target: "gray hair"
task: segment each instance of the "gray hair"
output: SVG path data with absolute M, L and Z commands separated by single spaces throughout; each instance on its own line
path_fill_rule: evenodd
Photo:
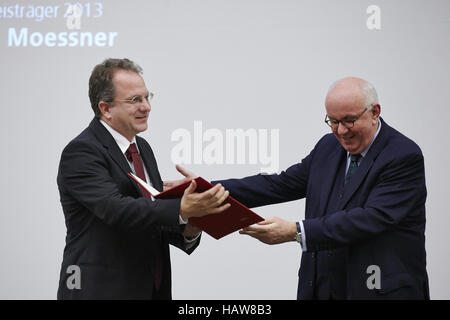
M 111 102 L 115 99 L 115 90 L 113 80 L 113 75 L 116 70 L 125 70 L 132 71 L 142 76 L 143 71 L 141 67 L 129 59 L 114 59 L 110 58 L 103 61 L 102 63 L 95 66 L 91 74 L 89 81 L 89 96 L 92 108 L 96 118 L 101 118 L 101 112 L 98 106 L 100 101 Z
M 371 109 L 373 105 L 379 104 L 378 96 L 376 91 L 373 85 L 370 83 L 364 80 L 364 82 L 360 87 L 365 103 L 366 106 L 369 107 L 369 111 Z

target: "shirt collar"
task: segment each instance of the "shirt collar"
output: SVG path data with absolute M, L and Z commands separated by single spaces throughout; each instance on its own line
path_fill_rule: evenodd
M 131 142 L 121 134 L 117 131 L 114 129 L 108 124 L 102 120 L 100 120 L 100 121 L 112 136 L 116 142 L 120 149 L 123 154 L 126 152 L 130 145 L 130 144 L 135 143 L 137 148 L 136 138 L 134 136 Z
M 378 128 L 373 139 L 369 145 L 365 150 L 360 153 L 362 157 L 366 157 L 365 156 L 369 150 L 371 146 L 375 140 L 379 133 L 382 125 L 380 119 L 378 119 Z M 350 153 L 348 151 L 347 154 L 347 158 L 350 157 Z

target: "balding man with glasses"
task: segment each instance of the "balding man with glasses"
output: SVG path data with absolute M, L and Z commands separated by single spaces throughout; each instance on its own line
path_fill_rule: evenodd
M 429 299 L 425 246 L 425 204 L 427 192 L 425 184 L 424 161 L 420 148 L 411 140 L 387 124 L 380 116 L 380 107 L 376 91 L 371 84 L 360 78 L 348 77 L 335 82 L 328 91 L 325 103 L 326 113 L 325 122 L 333 132 L 322 137 L 308 156 L 298 163 L 279 174 L 250 176 L 242 179 L 217 180 L 231 193 L 229 194 L 250 208 L 306 198 L 305 219 L 296 223 L 274 217 L 239 231 L 268 244 L 277 244 L 296 240 L 301 245 L 302 253 L 297 295 L 298 299 Z M 179 171 L 187 177 L 194 177 L 192 173 L 178 167 Z

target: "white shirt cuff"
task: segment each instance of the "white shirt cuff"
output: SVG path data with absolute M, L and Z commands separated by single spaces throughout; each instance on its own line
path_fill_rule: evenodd
M 302 251 L 305 252 L 307 251 L 306 240 L 305 232 L 304 228 L 303 221 L 301 221 L 299 222 L 301 231 L 302 244 L 301 242 L 302 247 Z
M 198 235 L 191 239 L 189 239 L 185 237 L 184 238 L 185 249 L 188 250 L 193 246 L 194 246 L 199 237 L 200 237 L 201 233 L 201 231 Z
M 187 224 L 188 222 L 189 221 L 185 221 L 181 216 L 181 213 L 179 216 L 179 224 Z

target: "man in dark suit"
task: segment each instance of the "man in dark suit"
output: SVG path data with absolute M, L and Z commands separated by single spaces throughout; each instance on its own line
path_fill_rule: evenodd
M 425 236 L 425 208 L 426 192 L 423 155 L 419 147 L 412 141 L 388 125 L 380 116 L 380 107 L 375 89 L 365 80 L 357 78 L 346 78 L 336 82 L 330 89 L 325 100 L 326 112 L 325 122 L 331 127 L 332 133 L 322 137 L 308 156 L 282 173 L 273 175 L 257 175 L 244 178 L 219 181 L 237 200 L 250 207 L 254 207 L 306 198 L 305 221 L 291 222 L 275 217 L 270 218 L 256 225 L 245 228 L 239 232 L 251 236 L 267 244 L 276 244 L 291 241 L 299 241 L 303 250 L 299 274 L 298 299 L 429 299 L 428 279 L 426 269 Z M 178 166 L 179 171 L 191 179 L 194 175 Z
M 182 198 L 174 200 L 155 200 L 126 175 L 133 172 L 162 192 L 162 182 L 152 150 L 148 143 L 136 134 L 147 129 L 147 121 L 150 110 L 150 101 L 153 94 L 148 91 L 141 75 L 143 70 L 129 59 L 108 59 L 95 67 L 89 80 L 89 95 L 95 117 L 84 131 L 67 145 L 62 153 L 57 180 L 67 228 L 66 244 L 61 268 L 58 299 L 171 299 L 171 266 L 169 254 L 169 243 L 178 247 L 189 254 L 198 246 L 200 230 L 188 223 L 189 218 L 223 212 L 229 205 L 221 205 L 228 195 L 222 186 L 217 186 L 203 193 L 195 193 L 195 180 L 186 190 Z

